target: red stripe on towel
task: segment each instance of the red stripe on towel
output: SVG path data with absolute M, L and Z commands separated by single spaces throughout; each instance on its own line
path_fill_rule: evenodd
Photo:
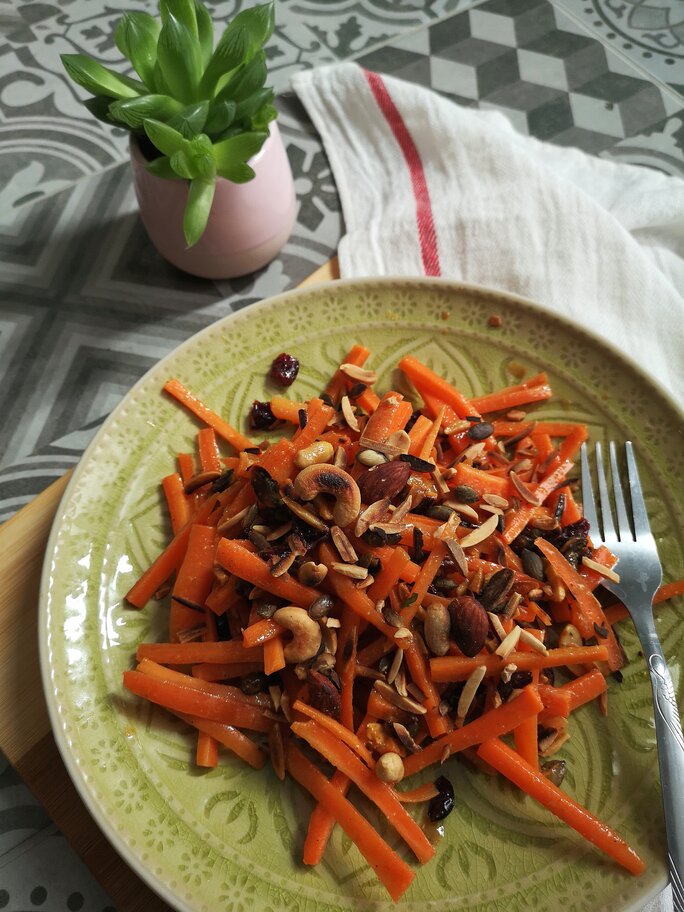
M 388 92 L 383 80 L 379 74 L 364 70 L 365 77 L 380 109 L 388 123 L 401 150 L 408 168 L 416 206 L 416 218 L 424 273 L 428 276 L 441 276 L 441 270 L 437 246 L 437 240 L 431 202 L 423 165 L 415 143 L 400 113 Z

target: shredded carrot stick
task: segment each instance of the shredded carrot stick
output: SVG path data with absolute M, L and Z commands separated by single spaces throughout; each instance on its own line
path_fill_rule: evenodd
M 282 597 L 292 604 L 307 608 L 322 594 L 317 590 L 303 585 L 287 573 L 277 578 L 272 575 L 268 566 L 259 556 L 249 551 L 240 541 L 222 538 L 219 542 L 216 552 L 216 561 L 228 571 L 276 596 Z
M 478 414 L 469 400 L 459 391 L 447 381 L 440 377 L 412 356 L 406 356 L 399 361 L 399 367 L 414 384 L 421 394 L 424 390 L 439 398 L 443 403 L 451 407 L 458 417 L 462 419 L 468 416 L 473 416 Z
M 262 659 L 262 650 L 258 647 L 247 649 L 240 641 L 232 640 L 214 642 L 160 643 L 144 643 L 139 645 L 136 651 L 136 657 L 139 661 L 146 658 L 161 664 L 181 665 L 210 662 L 217 663 L 251 662 Z
M 200 429 L 197 435 L 199 461 L 203 472 L 221 472 L 222 468 L 215 430 L 212 427 Z
M 470 404 L 476 410 L 482 413 L 502 410 L 550 398 L 552 394 L 551 387 L 547 383 L 525 388 L 508 388 L 470 400 Z
M 173 533 L 175 535 L 190 520 L 190 505 L 184 491 L 184 485 L 180 473 L 172 473 L 162 479 L 162 485 L 166 499 Z
M 306 413 L 306 403 L 292 401 L 280 396 L 273 396 L 270 401 L 270 407 L 273 414 L 277 419 L 287 421 L 297 426 L 299 425 L 300 413 L 302 410 Z
M 285 631 L 281 625 L 270 619 L 263 618 L 251 624 L 243 630 L 243 645 L 247 648 L 252 648 L 256 646 L 263 645 L 270 640 L 282 635 Z
M 478 750 L 478 756 L 515 784 L 631 873 L 637 875 L 645 871 L 645 864 L 637 854 L 618 834 L 563 792 L 546 777 L 533 768 L 507 746 L 496 738 L 483 743 Z
M 196 716 L 178 713 L 179 717 L 203 733 L 209 736 L 215 741 L 225 746 L 255 769 L 263 768 L 266 757 L 262 750 L 249 738 L 233 726 L 215 722 Z
M 414 874 L 410 867 L 394 852 L 382 838 L 351 804 L 291 742 L 288 746 L 286 762 L 288 772 L 327 810 L 331 813 L 376 873 L 393 900 L 398 901 L 413 880 Z
M 372 768 L 374 764 L 373 757 L 361 740 L 354 732 L 325 713 L 319 711 L 298 699 L 292 708 L 295 712 L 299 712 L 312 719 L 349 747 L 363 760 L 367 767 Z
M 284 640 L 283 636 L 279 635 L 264 643 L 263 649 L 264 655 L 264 672 L 267 676 L 273 674 L 285 668 L 286 664 L 284 653 Z
M 164 385 L 164 390 L 172 396 L 194 415 L 210 427 L 238 451 L 255 446 L 252 442 L 214 412 L 195 396 L 178 380 L 174 378 L 167 381 Z
M 507 664 L 515 664 L 520 671 L 576 664 L 584 664 L 607 660 L 608 652 L 605 646 L 588 646 L 584 647 L 568 647 L 549 649 L 546 654 L 513 652 L 503 659 L 496 655 L 478 655 L 472 658 L 457 656 L 436 657 L 430 660 L 432 678 L 435 683 L 445 683 L 466 680 L 475 668 L 484 665 L 486 677 L 499 674 Z

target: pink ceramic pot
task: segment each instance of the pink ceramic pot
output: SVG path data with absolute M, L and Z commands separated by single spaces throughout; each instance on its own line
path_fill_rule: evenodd
M 188 248 L 183 235 L 182 223 L 189 185 L 189 181 L 163 179 L 149 173 L 145 168 L 146 161 L 132 136 L 130 150 L 134 185 L 142 220 L 151 240 L 163 257 L 182 270 L 201 277 L 221 279 L 244 275 L 263 267 L 275 257 L 289 238 L 295 219 L 295 196 L 293 178 L 283 143 L 276 122 L 270 124 L 270 135 L 259 152 L 249 163 L 256 173 L 254 180 L 238 185 L 219 177 L 206 231 L 195 246 Z

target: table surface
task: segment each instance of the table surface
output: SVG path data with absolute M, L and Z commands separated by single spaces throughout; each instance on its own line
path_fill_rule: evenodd
M 346 59 L 432 88 L 462 104 L 500 110 L 520 131 L 553 143 L 577 147 L 603 158 L 653 167 L 670 174 L 684 175 L 684 6 L 680 0 L 621 0 L 398 0 L 390 5 L 376 0 L 279 0 L 278 24 L 268 51 L 271 80 L 278 92 L 279 121 L 295 177 L 299 211 L 293 235 L 280 256 L 258 274 L 215 283 L 183 275 L 162 261 L 148 242 L 138 218 L 126 161 L 126 136 L 90 118 L 62 71 L 59 53 L 86 53 L 117 66 L 121 60 L 111 38 L 113 24 L 124 9 L 156 10 L 153 0 L 69 0 L 41 3 L 16 0 L 9 11 L 0 10 L 0 373 L 0 521 L 8 519 L 71 469 L 110 410 L 145 371 L 180 342 L 221 316 L 298 284 L 333 255 L 343 231 L 339 200 L 325 153 L 301 105 L 288 90 L 289 77 L 299 69 Z M 0 909 L 105 910 L 114 903 L 86 867 L 83 858 L 106 880 L 92 853 L 99 836 L 84 819 L 80 834 L 69 832 L 73 850 L 11 764 L 0 755 Z M 22 521 L 48 521 L 57 490 L 53 489 L 7 530 L 3 542 L 18 541 Z M 221 0 L 209 4 L 216 21 L 227 20 L 244 3 Z M 25 700 L 40 694 L 36 664 L 27 668 Z M 10 579 L 9 549 L 0 550 L 0 570 Z M 20 769 L 42 795 L 34 769 L 29 763 Z M 35 612 L 35 593 L 28 581 L 21 594 Z M 40 560 L 41 536 L 32 541 L 31 561 Z M 134 908 L 123 891 L 117 897 L 117 908 Z M 49 808 L 57 817 L 65 811 L 58 801 Z M 10 617 L 0 617 L 4 634 Z

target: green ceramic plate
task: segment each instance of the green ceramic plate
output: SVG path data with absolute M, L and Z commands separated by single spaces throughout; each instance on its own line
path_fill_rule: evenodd
M 345 837 L 336 831 L 323 864 L 314 871 L 299 862 L 311 801 L 296 785 L 245 768 L 226 754 L 215 771 L 199 772 L 192 764 L 193 739 L 181 724 L 123 692 L 120 681 L 140 641 L 164 639 L 166 606 L 155 602 L 141 613 L 123 606 L 121 596 L 162 547 L 168 533 L 158 480 L 172 469 L 176 452 L 191 447 L 197 425 L 160 393 L 163 381 L 174 374 L 240 427 L 254 398 L 264 398 L 266 372 L 274 355 L 289 350 L 303 366 L 290 395 L 301 400 L 319 392 L 347 349 L 357 340 L 369 346 L 382 389 L 399 380 L 393 369 L 401 355 L 413 353 L 472 395 L 511 383 L 510 362 L 550 373 L 556 398 L 538 409 L 538 415 L 588 422 L 594 440 L 633 438 L 636 442 L 667 579 L 684 575 L 682 418 L 659 389 L 618 354 L 578 328 L 516 297 L 437 280 L 387 279 L 348 282 L 288 293 L 222 320 L 182 345 L 143 378 L 106 422 L 74 473 L 51 534 L 42 584 L 41 651 L 44 685 L 54 732 L 68 768 L 96 820 L 121 854 L 170 904 L 184 910 L 378 910 L 392 908 L 382 888 Z M 638 907 L 665 883 L 664 846 L 649 684 L 633 633 L 623 624 L 622 638 L 630 660 L 622 685 L 611 684 L 609 718 L 586 706 L 572 722 L 573 737 L 561 754 L 570 764 L 565 789 L 624 835 L 648 861 L 648 872 L 638 881 L 619 870 L 552 817 L 503 783 L 452 759 L 444 769 L 454 782 L 457 800 L 436 858 L 418 873 L 402 904 L 414 910 L 621 910 Z M 681 693 L 684 629 L 670 607 L 659 618 L 661 637 Z M 504 324 L 496 330 L 486 324 L 491 313 L 500 313 Z

